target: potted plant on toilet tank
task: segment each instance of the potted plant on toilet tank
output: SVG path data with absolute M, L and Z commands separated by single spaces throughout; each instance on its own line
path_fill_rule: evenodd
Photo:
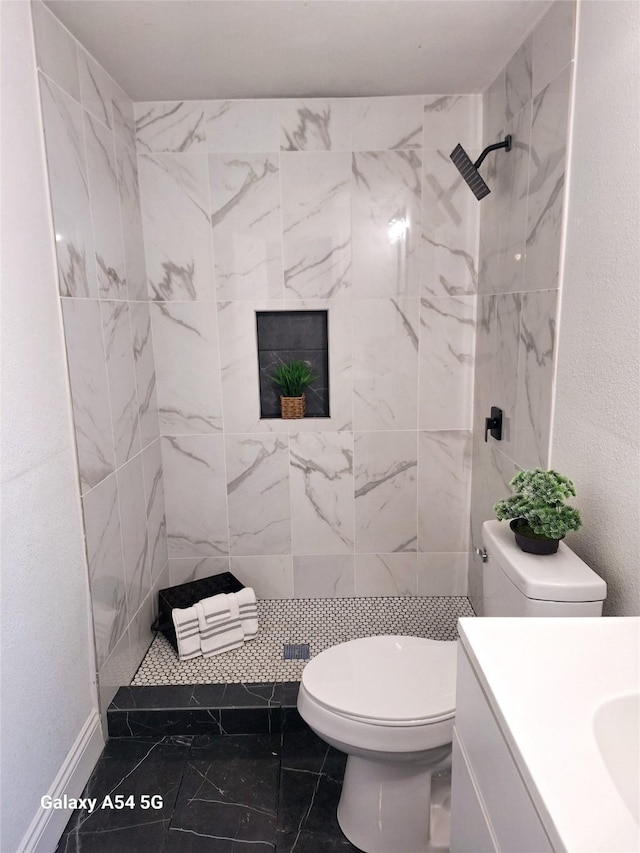
M 307 362 L 298 360 L 291 361 L 279 364 L 272 375 L 273 381 L 280 386 L 282 392 L 280 398 L 282 418 L 303 418 L 306 412 L 305 389 L 319 377 L 313 373 L 311 367 Z
M 512 519 L 510 526 L 514 533 L 518 545 L 524 551 L 537 554 L 551 554 L 557 552 L 559 541 L 570 531 L 580 529 L 581 519 L 579 511 L 572 507 L 565 505 L 565 501 L 576 494 L 575 486 L 571 480 L 555 471 L 551 470 L 534 469 L 521 471 L 511 480 L 510 485 L 514 491 L 513 495 L 495 504 L 494 510 L 499 520 Z

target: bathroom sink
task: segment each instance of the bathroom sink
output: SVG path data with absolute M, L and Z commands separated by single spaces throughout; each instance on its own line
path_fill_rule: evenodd
M 461 619 L 458 626 L 461 640 L 553 850 L 589 853 L 627 853 L 640 850 L 640 617 L 525 618 L 487 617 L 480 619 Z
M 640 823 L 640 693 L 633 693 L 610 699 L 605 702 L 596 710 L 593 721 L 593 725 L 596 741 L 601 755 L 608 772 L 618 792 L 637 823 Z

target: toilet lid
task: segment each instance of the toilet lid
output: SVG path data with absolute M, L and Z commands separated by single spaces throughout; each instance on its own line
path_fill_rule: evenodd
M 450 717 L 454 714 L 457 648 L 457 643 L 402 636 L 379 636 L 359 639 L 337 645 L 322 652 L 309 662 L 303 671 L 302 684 L 314 700 L 333 711 L 352 717 L 399 724 Z

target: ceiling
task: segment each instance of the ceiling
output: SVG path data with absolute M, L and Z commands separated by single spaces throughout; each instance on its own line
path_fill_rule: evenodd
M 549 5 L 551 0 L 48 0 L 47 5 L 135 101 L 272 97 L 355 96 L 411 94 L 479 93 L 487 87 Z

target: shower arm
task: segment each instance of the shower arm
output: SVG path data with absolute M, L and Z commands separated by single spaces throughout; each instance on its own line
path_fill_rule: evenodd
M 489 152 L 504 148 L 508 151 L 510 151 L 512 147 L 512 136 L 508 134 L 502 142 L 493 144 L 485 148 L 475 163 L 473 164 L 475 169 L 478 169 Z

